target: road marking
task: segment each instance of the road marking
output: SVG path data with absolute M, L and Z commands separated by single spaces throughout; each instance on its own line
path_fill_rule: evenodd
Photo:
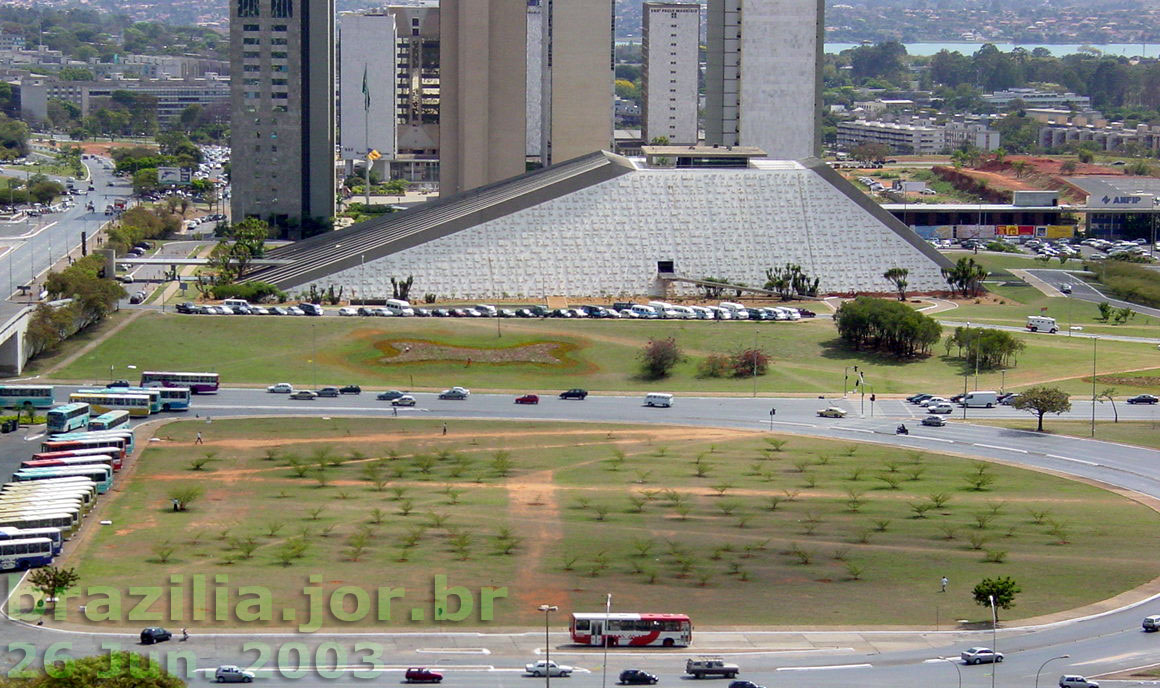
M 1027 450 L 1021 449 L 997 445 L 994 445 L 982 443 L 972 443 L 974 446 L 999 450 L 1026 454 L 1031 453 Z
M 23 439 L 26 441 L 34 441 L 46 436 L 47 433 L 40 433 L 27 436 Z
M 835 426 L 835 429 L 840 430 L 851 432 L 856 432 L 868 434 L 874 434 L 873 430 L 859 428 L 855 428 L 840 426 Z
M 415 650 L 418 653 L 447 654 L 475 654 L 490 655 L 491 651 L 486 648 L 419 648 Z
M 794 422 L 784 421 L 772 421 L 773 424 L 778 425 L 796 426 L 814 428 L 819 427 L 815 424 L 811 423 Z M 769 422 L 767 421 L 760 421 L 763 423 Z
M 955 443 L 957 441 L 943 438 L 938 438 L 926 436 L 916 436 L 908 435 L 907 438 L 910 439 L 917 439 L 922 440 L 939 442 L 946 443 Z
M 1081 459 L 1052 454 L 1046 454 L 1047 457 L 1073 462 L 1095 467 L 1101 465 L 1096 462 L 1089 461 Z
M 712 652 L 712 656 L 748 656 L 771 655 L 800 654 L 846 654 L 855 652 L 853 647 L 839 647 L 837 648 L 819 648 L 807 650 L 756 650 L 716 651 Z M 591 656 L 601 652 L 601 648 L 597 646 L 588 651 L 582 650 L 554 650 L 551 655 L 568 655 Z M 617 656 L 645 656 L 656 657 L 656 650 L 635 652 L 617 651 Z M 536 648 L 533 654 L 543 654 L 543 648 Z M 722 635 L 736 633 L 731 631 L 721 633 Z M 710 632 L 701 632 L 702 636 Z
M 780 667 L 775 670 L 780 671 L 800 671 L 831 670 L 861 668 L 872 668 L 873 665 L 869 663 L 862 663 L 860 664 L 834 665 L 822 666 L 794 667 Z

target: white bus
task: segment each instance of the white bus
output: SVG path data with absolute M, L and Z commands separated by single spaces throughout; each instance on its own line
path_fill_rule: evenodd
M 54 555 L 59 554 L 63 545 L 63 537 L 61 529 L 57 528 L 39 528 L 21 529 L 9 527 L 0 527 L 0 540 L 24 539 L 26 538 L 43 537 L 52 540 L 53 544 L 53 551 Z
M 0 541 L 0 570 L 24 570 L 49 565 L 53 560 L 53 542 L 50 538 L 37 537 L 30 538 L 6 540 Z

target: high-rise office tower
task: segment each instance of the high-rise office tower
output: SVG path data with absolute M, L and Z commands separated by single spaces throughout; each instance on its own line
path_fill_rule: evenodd
M 707 31 L 705 137 L 708 144 L 755 146 L 774 158 L 795 159 L 819 155 L 821 146 L 819 119 L 821 103 L 821 73 L 824 21 L 824 0 L 709 0 L 707 11 Z
M 310 225 L 334 216 L 335 185 L 334 181 L 335 139 L 333 42 L 333 0 L 231 0 L 230 51 L 232 82 L 232 141 L 232 218 L 235 222 L 254 215 L 284 229 Z
M 542 140 L 541 153 L 545 164 L 553 164 L 612 147 L 614 78 L 613 51 L 613 0 L 541 0 L 544 25 L 541 40 L 543 45 L 541 103 L 542 118 L 541 131 Z
M 664 137 L 671 144 L 696 144 L 698 140 L 698 98 L 700 5 L 695 3 L 645 2 L 643 6 L 642 43 L 643 68 L 642 83 L 643 98 L 642 137 L 646 143 Z
M 397 156 L 391 164 L 392 177 L 401 177 L 413 182 L 438 183 L 440 94 L 439 35 L 439 0 L 428 0 L 412 4 L 387 6 L 384 10 L 394 18 L 396 30 L 396 84 L 397 122 L 396 126 Z
M 526 129 L 526 36 L 527 0 L 443 0 L 440 12 L 440 195 L 446 196 L 521 174 L 525 169 Z
M 349 163 L 366 160 L 368 151 L 377 151 L 384 160 L 394 159 L 396 150 L 395 134 L 396 130 L 395 67 L 396 51 L 389 48 L 396 42 L 396 29 L 393 16 L 380 11 L 365 13 L 345 12 L 338 15 L 340 156 Z
M 541 0 L 527 0 L 526 73 L 526 155 L 528 159 L 537 162 L 542 162 L 541 149 L 543 142 L 542 130 L 543 118 L 543 62 L 545 57 L 543 40 L 545 25 Z

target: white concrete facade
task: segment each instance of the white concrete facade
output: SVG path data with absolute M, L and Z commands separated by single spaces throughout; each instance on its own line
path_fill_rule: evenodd
M 700 5 L 695 3 L 647 2 L 643 4 L 643 138 L 647 142 L 664 136 L 671 144 L 696 144 L 698 140 L 698 104 Z
M 345 12 L 339 15 L 339 89 L 340 155 L 343 160 L 365 160 L 367 152 L 372 149 L 377 151 L 386 159 L 394 159 L 396 155 L 396 106 L 395 83 L 396 61 L 396 35 L 394 18 L 390 14 Z
M 707 12 L 707 49 L 705 126 L 706 144 L 757 146 L 776 159 L 799 159 L 820 154 L 821 69 L 823 42 L 824 0 L 709 0 Z
M 756 160 L 746 169 L 644 169 L 641 162 L 627 173 L 315 280 L 316 287 L 343 286 L 346 293 L 374 298 L 391 295 L 390 277 L 415 276 L 414 293 L 434 293 L 441 297 L 477 299 L 639 295 L 656 291 L 659 261 L 673 261 L 676 274 L 696 278 L 710 275 L 756 285 L 764 284 L 766 268 L 797 262 L 808 274 L 819 277 L 822 292 L 889 292 L 892 286 L 880 276 L 888 267 L 907 267 L 912 291 L 937 291 L 947 288 L 932 250 L 895 221 L 865 208 L 857 190 L 839 188 L 846 182 L 827 179 L 824 172 L 789 161 Z M 307 283 L 294 286 L 295 291 L 309 289 Z

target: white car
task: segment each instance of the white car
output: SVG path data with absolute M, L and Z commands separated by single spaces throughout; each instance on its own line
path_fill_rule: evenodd
M 929 409 L 930 408 L 943 403 L 949 404 L 951 402 L 947 399 L 942 397 L 932 397 L 921 402 L 920 401 L 920 406 L 924 407 Z
M 300 308 L 296 306 L 291 306 L 286 309 L 288 315 L 297 316 L 304 316 L 305 312 Z
M 1058 684 L 1060 688 L 1099 688 L 1099 683 L 1088 679 L 1081 675 L 1062 675 L 1059 680 Z
M 1004 660 L 1004 655 L 989 648 L 981 647 L 974 647 L 961 652 L 961 658 L 964 663 L 969 665 L 983 663 L 1000 663 Z
M 403 395 L 391 401 L 391 406 L 413 407 L 416 405 L 416 401 L 414 397 L 410 395 Z
M 945 402 L 942 402 L 925 407 L 928 413 L 937 414 L 950 414 L 954 412 L 954 407 L 952 404 Z
M 268 393 L 291 394 L 294 392 L 294 388 L 292 384 L 283 382 L 272 385 L 267 388 Z
M 838 407 L 829 407 L 817 411 L 817 415 L 820 417 L 833 418 L 843 418 L 847 415 L 847 411 Z
M 553 677 L 569 677 L 574 670 L 572 666 L 560 665 L 553 661 L 540 660 L 533 663 L 527 664 L 525 668 L 527 673 L 533 676 L 544 676 L 548 674 Z
M 357 308 L 348 307 L 343 307 L 338 310 L 338 316 L 358 316 Z

